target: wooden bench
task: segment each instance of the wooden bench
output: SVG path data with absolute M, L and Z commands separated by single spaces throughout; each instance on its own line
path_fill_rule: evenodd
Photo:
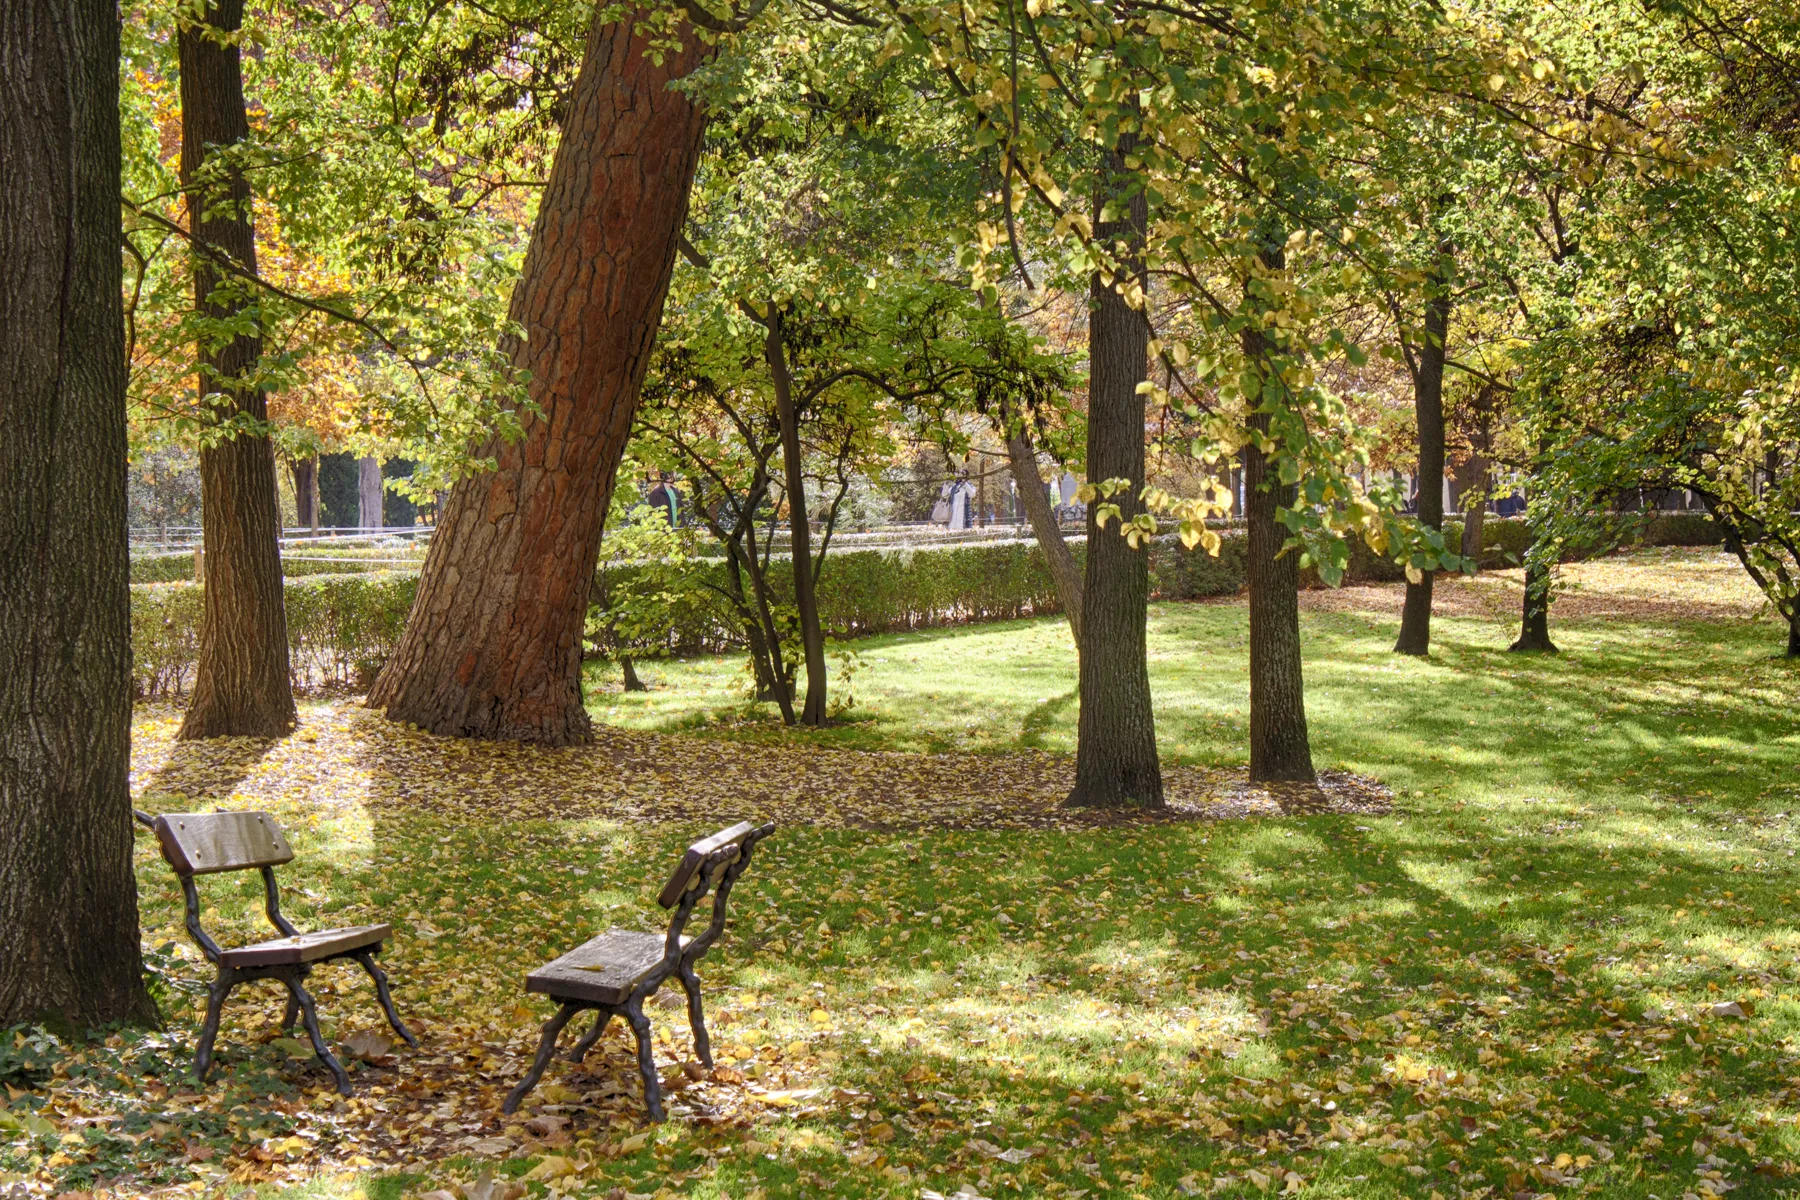
M 756 844 L 775 830 L 772 823 L 758 827 L 743 821 L 689 846 L 657 900 L 664 909 L 674 909 L 666 934 L 611 929 L 527 975 L 526 991 L 546 995 L 560 1006 L 545 1024 L 533 1066 L 504 1102 L 503 1112 L 511 1114 L 542 1078 L 563 1028 L 578 1011 L 596 1010 L 595 1024 L 572 1049 L 568 1061 L 580 1063 L 614 1016 L 622 1016 L 634 1031 L 646 1106 L 652 1120 L 664 1120 L 660 1082 L 656 1074 L 649 1024 L 642 1004 L 672 975 L 686 991 L 688 1016 L 698 1060 L 709 1069 L 713 1063 L 704 1022 L 700 986 L 693 964 L 705 954 L 723 930 L 730 889 L 748 864 Z M 705 931 L 690 939 L 683 933 L 694 909 L 709 893 L 713 896 L 711 918 Z
M 418 1042 L 394 1012 L 386 975 L 373 960 L 392 931 L 388 924 L 353 926 L 301 934 L 281 913 L 273 868 L 295 858 L 289 842 L 270 813 L 257 812 L 173 813 L 155 817 L 134 810 L 135 817 L 155 833 L 163 856 L 180 879 L 186 903 L 186 929 L 218 973 L 209 990 L 208 1006 L 195 1057 L 195 1076 L 206 1082 L 224 1003 L 237 984 L 263 979 L 278 979 L 289 991 L 281 1028 L 289 1030 L 299 1016 L 318 1058 L 334 1075 L 340 1094 L 351 1094 L 348 1076 L 322 1039 L 313 1000 L 302 984 L 315 964 L 341 958 L 356 959 L 372 979 L 382 1010 L 393 1029 L 412 1047 Z M 221 948 L 201 926 L 196 876 L 249 869 L 261 870 L 265 891 L 265 914 L 283 937 L 232 949 Z

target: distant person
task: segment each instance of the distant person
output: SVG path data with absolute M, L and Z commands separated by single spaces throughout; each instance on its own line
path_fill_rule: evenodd
M 666 480 L 659 480 L 646 499 L 650 505 L 662 510 L 670 527 L 675 528 L 678 512 L 678 501 L 676 489 Z

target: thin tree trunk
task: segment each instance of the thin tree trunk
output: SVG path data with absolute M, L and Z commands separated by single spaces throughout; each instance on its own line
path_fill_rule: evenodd
M 383 486 L 379 459 L 372 456 L 364 456 L 357 459 L 358 477 L 359 526 L 364 530 L 384 528 L 383 509 Z
M 1036 454 L 1022 420 L 1017 431 L 1010 428 L 1011 416 L 1003 411 L 1001 419 L 1009 425 L 1005 432 L 1009 461 L 1020 501 L 1025 511 L 1070 625 L 1072 635 L 1078 654 L 1081 646 L 1082 594 L 1081 573 L 1056 521 L 1038 470 Z
M 810 523 L 806 506 L 802 453 L 798 429 L 798 416 L 792 400 L 792 382 L 786 358 L 780 311 L 772 301 L 768 310 L 765 356 L 770 368 L 781 435 L 791 535 L 790 554 L 795 583 L 795 596 L 800 618 L 807 686 L 800 722 L 816 728 L 825 724 L 827 701 L 827 677 L 823 635 L 819 619 L 810 545 Z
M 178 738 L 193 739 L 227 736 L 278 737 L 295 726 L 279 547 L 280 527 L 273 446 L 266 434 L 241 433 L 201 449 L 204 611 L 194 691 Z M 185 18 L 177 35 L 182 113 L 181 180 L 185 189 L 190 230 L 199 242 L 253 274 L 256 267 L 250 191 L 240 171 L 216 169 L 212 148 L 233 146 L 249 136 L 237 34 L 242 25 L 243 0 L 214 0 L 201 23 Z M 266 398 L 256 379 L 261 349 L 260 334 L 238 334 L 226 342 L 201 341 L 198 373 L 205 407 L 218 422 L 245 417 L 258 424 L 267 420 Z M 223 274 L 206 254 L 194 253 L 196 307 L 214 322 L 237 321 L 251 302 L 241 282 Z
M 622 672 L 622 690 L 626 692 L 644 692 L 648 690 L 636 672 L 634 661 L 630 656 L 620 655 L 619 660 Z
M 0 853 L 0 1027 L 26 1022 L 48 1024 L 64 1033 L 117 1021 L 154 1023 L 158 1018 L 142 976 L 128 772 L 131 707 L 131 659 L 126 512 L 125 338 L 120 303 L 119 17 L 111 0 L 18 0 L 0 21 L 0 288 L 0 584 Z
M 725 592 L 744 629 L 755 682 L 755 696 L 758 701 L 783 700 L 786 694 L 778 692 L 777 679 L 758 616 L 752 609 L 743 588 L 742 575 L 745 569 L 742 563 L 742 553 L 736 540 L 729 538 L 723 541 L 726 553 L 725 574 Z
M 310 527 L 315 534 L 318 527 L 317 456 L 310 456 L 293 460 L 290 467 L 295 491 L 297 526 Z
M 1244 446 L 1242 454 L 1246 518 L 1250 688 L 1250 776 L 1253 781 L 1312 781 L 1315 777 L 1306 718 L 1298 610 L 1298 554 L 1281 552 L 1287 537 L 1276 510 L 1295 504 L 1296 486 L 1282 484 L 1263 450 L 1253 440 Z M 1269 351 L 1262 332 L 1248 327 L 1241 336 L 1246 360 L 1260 369 Z M 1265 435 L 1271 429 L 1268 389 L 1281 387 L 1279 379 L 1264 379 L 1264 398 L 1249 418 L 1249 428 Z M 1264 261 L 1273 268 L 1281 265 L 1280 249 L 1264 250 Z
M 1786 656 L 1790 658 L 1800 658 L 1800 602 L 1796 602 L 1793 615 L 1789 619 L 1789 626 Z
M 1519 636 L 1509 648 L 1513 651 L 1539 651 L 1551 653 L 1559 652 L 1548 634 L 1548 616 L 1550 604 L 1548 592 L 1549 570 L 1528 560 L 1524 577 L 1521 627 Z
M 1130 485 L 1109 499 L 1119 507 L 1119 518 L 1100 529 L 1095 513 L 1105 501 L 1097 498 L 1088 507 L 1079 671 L 1080 702 L 1075 786 L 1064 804 L 1087 807 L 1137 806 L 1161 808 L 1164 800 L 1147 667 L 1148 544 L 1133 548 L 1122 534 L 1141 509 L 1145 467 L 1144 433 L 1146 404 L 1137 386 L 1147 378 L 1148 331 L 1143 314 L 1096 274 L 1090 281 L 1087 471 L 1090 484 L 1124 478 Z M 1135 146 L 1135 135 L 1124 134 L 1108 157 L 1107 176 L 1096 199 L 1096 215 L 1110 203 L 1124 207 L 1121 220 L 1096 223 L 1096 239 L 1119 246 L 1127 269 L 1117 284 L 1144 283 L 1141 257 L 1147 224 L 1147 204 L 1141 188 L 1134 190 L 1125 160 Z
M 1440 264 L 1426 280 L 1432 291 L 1425 308 L 1424 344 L 1419 347 L 1414 381 L 1417 437 L 1419 445 L 1419 476 L 1417 514 L 1422 525 L 1442 533 L 1444 510 L 1445 433 L 1442 396 L 1446 357 L 1446 342 L 1451 309 L 1447 275 L 1448 246 L 1440 246 Z M 1408 582 L 1399 634 L 1394 650 L 1402 654 L 1428 656 L 1435 571 L 1422 571 L 1419 582 Z
M 632 35 L 635 13 L 606 23 L 601 7 L 592 28 L 510 314 L 530 336 L 502 343 L 518 367 L 531 371 L 530 392 L 542 413 L 521 414 L 524 440 L 489 444 L 499 469 L 457 482 L 433 538 L 407 629 L 371 692 L 369 704 L 436 733 L 561 745 L 589 740 L 592 732 L 579 687 L 582 632 L 602 528 L 663 306 L 701 141 L 703 114 L 687 94 L 668 85 L 690 73 L 710 52 L 695 36 L 684 36 L 682 51 L 651 57 L 647 40 Z

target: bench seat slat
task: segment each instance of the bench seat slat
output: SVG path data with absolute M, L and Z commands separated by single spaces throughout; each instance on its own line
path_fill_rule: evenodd
M 611 929 L 527 975 L 527 991 L 562 998 L 617 1005 L 623 1003 L 630 990 L 662 962 L 666 940 L 664 934 Z M 684 947 L 691 939 L 683 936 L 680 941 Z
M 226 950 L 221 955 L 221 965 L 238 968 L 314 962 L 363 949 L 378 946 L 391 935 L 391 925 L 379 924 L 322 930 Z

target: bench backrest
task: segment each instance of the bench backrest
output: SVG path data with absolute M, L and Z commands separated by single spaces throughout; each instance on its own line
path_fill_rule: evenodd
M 751 822 L 739 822 L 689 846 L 658 898 L 658 903 L 666 909 L 674 907 L 690 888 L 705 886 L 707 881 L 702 877 L 702 868 L 710 856 L 729 847 L 741 848 L 746 838 L 758 830 Z
M 188 876 L 273 866 L 291 862 L 295 856 L 288 840 L 273 817 L 265 812 L 219 812 L 211 813 L 169 813 L 155 818 L 152 826 L 158 838 L 163 857 L 179 875 Z

